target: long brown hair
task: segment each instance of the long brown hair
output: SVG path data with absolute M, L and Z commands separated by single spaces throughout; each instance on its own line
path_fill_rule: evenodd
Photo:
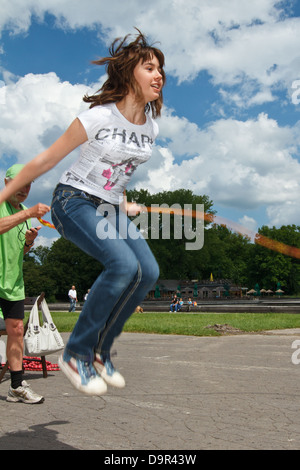
M 108 78 L 100 89 L 94 95 L 90 96 L 85 95 L 83 99 L 85 102 L 90 103 L 90 108 L 95 106 L 114 102 L 118 102 L 126 96 L 132 88 L 139 100 L 141 97 L 141 91 L 139 86 L 134 77 L 133 70 L 141 59 L 143 63 L 152 59 L 154 55 L 158 60 L 164 86 L 166 78 L 163 68 L 164 66 L 164 56 L 160 49 L 148 44 L 147 40 L 141 32 L 137 30 L 139 34 L 133 42 L 126 44 L 130 35 L 125 36 L 123 39 L 117 38 L 112 44 L 109 50 L 110 56 L 91 62 L 97 65 L 105 65 L 108 76 Z M 149 112 L 151 108 L 153 118 L 160 116 L 163 102 L 162 90 L 159 98 L 152 102 L 148 103 L 145 108 L 145 112 Z

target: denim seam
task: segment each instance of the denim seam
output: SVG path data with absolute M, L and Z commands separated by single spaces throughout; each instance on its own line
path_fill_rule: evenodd
M 84 197 L 85 199 L 89 199 L 92 202 L 98 206 L 101 204 L 106 203 L 113 205 L 115 204 L 110 203 L 102 198 L 99 197 L 91 194 L 81 189 L 72 187 L 67 187 L 63 185 L 60 187 L 58 187 L 54 190 L 53 195 L 53 202 L 57 197 L 60 192 L 62 196 L 62 198 L 66 198 L 66 202 L 70 199 L 68 198 L 77 197 Z M 68 194 L 68 196 L 65 195 Z
M 62 193 L 62 199 L 60 202 L 63 210 L 67 215 L 66 206 L 70 200 L 71 199 L 89 199 L 85 196 L 84 198 L 81 193 L 78 194 L 77 195 L 75 191 L 71 191 L 63 190 Z
M 59 218 L 56 213 L 54 208 L 52 207 L 51 211 L 52 213 L 52 219 L 54 219 L 54 216 L 57 222 L 56 229 L 63 237 L 64 238 L 66 238 L 64 234 L 63 226 Z M 54 220 L 53 221 L 54 223 Z
M 142 278 L 142 273 L 140 264 L 138 262 L 137 277 L 136 281 L 120 305 L 115 313 L 112 317 L 104 327 L 104 329 L 99 332 L 98 337 L 98 345 L 96 351 L 101 346 L 110 330 L 117 320 L 119 315 L 131 296 L 135 291 L 140 283 Z M 86 193 L 84 197 L 80 194 L 75 195 L 75 191 L 65 189 L 61 189 L 62 198 L 58 197 L 57 192 L 54 199 L 61 205 L 61 208 L 68 218 L 68 214 L 66 210 L 66 206 L 68 202 L 71 198 L 78 198 L 89 199 L 96 207 L 96 201 L 91 198 L 87 197 Z M 78 355 L 78 353 L 75 353 L 66 347 L 65 351 L 72 356 L 82 360 L 91 360 L 84 356 Z M 59 217 L 55 214 L 55 210 L 53 208 L 52 210 L 60 224 L 63 233 L 63 229 Z M 100 341 L 101 332 L 105 333 L 104 334 Z M 116 305 L 122 296 L 121 294 L 118 300 L 115 305 Z M 68 196 L 65 194 L 68 193 Z
M 103 343 L 108 333 L 112 327 L 115 323 L 119 315 L 124 307 L 131 296 L 135 291 L 140 283 L 142 278 L 142 274 L 141 270 L 140 263 L 138 263 L 138 275 L 137 279 L 135 283 L 130 290 L 121 304 L 116 312 L 113 316 L 109 323 L 106 325 L 103 336 L 100 341 L 100 338 L 101 332 L 99 332 L 99 341 L 96 350 L 101 353 L 101 346 Z
M 65 238 L 66 238 L 65 233 L 64 235 L 63 225 L 60 220 L 53 206 L 56 201 L 61 207 L 61 208 L 67 217 L 68 215 L 66 208 L 67 203 L 72 199 L 76 198 L 80 199 L 89 200 L 96 208 L 96 201 L 88 197 L 88 195 L 82 191 L 81 190 L 75 191 L 65 189 L 61 189 L 60 191 L 61 193 L 61 197 L 58 196 L 58 190 L 55 194 L 53 198 L 52 206 L 51 211 L 56 218 L 58 222 L 58 226 L 56 228 L 61 235 Z M 82 194 L 84 194 L 84 198 L 83 196 Z

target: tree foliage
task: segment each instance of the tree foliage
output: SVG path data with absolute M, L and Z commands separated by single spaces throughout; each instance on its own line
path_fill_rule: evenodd
M 232 231 L 223 225 L 204 223 L 204 244 L 200 250 L 186 250 L 187 240 L 184 235 L 184 229 L 182 225 L 182 237 L 174 238 L 175 215 L 170 216 L 170 237 L 164 239 L 165 220 L 160 213 L 158 226 L 154 229 L 149 218 L 147 240 L 159 264 L 161 279 L 209 279 L 212 272 L 214 279 L 231 279 L 234 283 L 242 287 L 253 288 L 257 282 L 260 288 L 275 290 L 279 281 L 286 294 L 300 293 L 300 261 L 254 243 L 247 237 Z M 67 300 L 67 294 L 71 285 L 75 284 L 80 301 L 104 267 L 67 240 L 60 238 L 49 248 L 38 246 L 24 257 L 24 277 L 27 295 L 35 295 L 44 290 L 48 299 Z M 165 205 L 170 208 L 190 204 L 195 209 L 197 204 L 203 204 L 206 214 L 214 215 L 213 204 L 207 195 L 198 196 L 188 190 L 183 189 L 174 191 L 165 191 L 152 195 L 146 190 L 132 190 L 127 193 L 128 201 L 134 201 L 147 207 Z M 300 226 L 289 225 L 279 228 L 262 226 L 258 233 L 273 240 L 279 241 L 292 246 L 300 248 Z
M 258 244 L 254 244 L 252 252 L 252 256 L 249 260 L 249 279 L 252 283 L 257 282 L 264 282 L 265 285 L 271 286 L 274 290 L 279 281 L 282 288 L 285 292 L 292 294 L 300 292 L 300 260 L 297 258 L 290 257 L 278 252 L 263 247 Z M 300 248 L 300 227 L 293 225 L 290 225 L 279 228 L 263 226 L 259 229 L 258 234 L 266 237 L 270 240 L 277 241 L 293 247 Z
M 89 289 L 103 268 L 99 263 L 83 252 L 71 242 L 62 238 L 60 238 L 53 243 L 51 249 L 39 247 L 33 249 L 30 255 L 25 255 L 24 266 L 24 279 L 26 290 L 26 295 L 33 296 L 40 292 L 44 291 L 48 299 L 68 300 L 67 294 L 71 286 L 75 284 L 78 295 L 78 299 L 82 299 L 88 288 Z

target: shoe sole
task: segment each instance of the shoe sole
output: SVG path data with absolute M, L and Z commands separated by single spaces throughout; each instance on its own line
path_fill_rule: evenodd
M 71 372 L 69 367 L 62 358 L 63 357 L 59 357 L 58 362 L 60 368 L 65 375 L 74 387 L 79 391 L 87 395 L 92 396 L 100 396 L 106 393 L 107 389 L 105 382 L 101 383 L 102 388 L 99 388 L 99 390 L 91 390 L 86 387 L 88 386 L 83 385 L 79 382 L 80 378 L 78 374 L 79 380 L 74 379 L 74 371 L 73 373 Z
M 38 400 L 34 401 L 32 400 L 28 400 L 17 397 L 12 397 L 8 396 L 6 399 L 7 402 L 18 403 L 16 402 L 21 402 L 27 404 L 40 404 L 44 402 L 45 401 L 44 397 L 42 397 Z

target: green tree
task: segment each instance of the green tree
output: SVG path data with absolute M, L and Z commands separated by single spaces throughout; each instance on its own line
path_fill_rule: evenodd
M 180 239 L 174 238 L 174 225 L 178 220 L 175 222 L 174 217 L 179 217 L 171 214 L 169 218 L 170 226 L 170 238 L 164 239 L 165 222 L 164 215 L 160 214 L 159 217 L 158 234 L 157 227 L 152 226 L 150 214 L 148 217 L 149 222 L 148 241 L 150 247 L 160 266 L 160 277 L 163 279 L 180 278 L 178 279 L 193 278 L 197 272 L 201 277 L 203 271 L 203 263 L 204 249 L 198 250 L 186 250 L 186 243 L 190 241 L 184 235 L 184 228 L 182 225 L 182 235 Z M 205 195 L 200 196 L 193 194 L 192 190 L 180 189 L 173 191 L 164 191 L 152 195 L 146 190 L 136 190 L 128 191 L 127 196 L 128 201 L 134 201 L 149 208 L 153 205 L 157 205 L 161 207 L 164 205 L 170 208 L 178 207 L 184 209 L 186 204 L 191 204 L 192 210 L 196 210 L 197 204 L 204 204 L 204 213 L 213 216 L 215 213 L 212 201 Z M 195 230 L 196 221 L 193 221 L 193 230 Z M 209 224 L 206 220 L 204 225 Z
M 257 239 L 253 249 L 252 257 L 249 260 L 249 277 L 252 283 L 259 282 L 260 287 L 275 289 L 279 281 L 284 291 L 289 294 L 300 292 L 300 263 L 299 259 L 288 256 L 271 249 L 273 245 L 272 241 L 277 241 L 295 247 L 300 248 L 300 231 L 298 226 L 294 225 L 290 225 L 279 228 L 263 226 L 259 229 Z M 269 239 L 269 243 L 270 249 L 260 245 L 259 240 L 260 235 Z
M 208 267 L 215 277 L 226 279 L 230 279 L 236 284 L 241 286 L 247 284 L 248 280 L 248 262 L 251 251 L 251 242 L 248 237 L 232 231 L 225 226 L 214 224 L 208 232 L 208 250 L 211 255 L 210 263 Z
M 47 269 L 46 259 L 46 253 L 50 253 L 50 249 L 43 247 L 38 247 L 29 253 L 25 255 L 24 259 L 23 268 L 23 273 L 25 288 L 25 292 L 26 296 L 33 297 L 38 295 L 42 292 L 45 292 L 46 298 L 50 301 L 54 301 L 57 289 L 56 280 L 49 273 Z M 40 254 L 44 253 L 45 255 L 40 258 L 35 256 L 35 251 Z
M 184 219 L 176 219 L 172 213 L 168 221 L 160 213 L 157 226 L 151 225 L 151 217 L 148 213 L 148 243 L 159 263 L 161 279 L 209 279 L 211 272 L 215 278 L 229 279 L 240 286 L 254 287 L 257 282 L 261 288 L 276 290 L 277 283 L 280 282 L 283 289 L 287 294 L 300 293 L 300 260 L 260 245 L 258 237 L 268 237 L 270 248 L 274 245 L 272 241 L 280 242 L 300 249 L 300 227 L 295 225 L 282 226 L 280 229 L 263 226 L 258 232 L 256 243 L 251 242 L 248 238 L 232 231 L 225 226 L 212 223 L 206 220 L 204 226 L 204 246 L 198 250 L 186 250 L 187 240 L 184 235 Z M 24 275 L 26 295 L 34 296 L 44 290 L 47 298 L 67 299 L 67 293 L 71 285 L 75 283 L 78 293 L 78 298 L 82 299 L 86 291 L 93 283 L 103 269 L 102 265 L 65 239 L 60 238 L 49 248 L 38 246 L 24 257 Z M 164 203 L 169 208 L 179 207 L 184 210 L 185 204 L 191 204 L 192 209 L 196 210 L 196 204 L 204 204 L 204 212 L 212 217 L 214 216 L 213 203 L 206 195 L 195 195 L 192 191 L 183 189 L 150 194 L 146 189 L 128 191 L 127 195 L 128 201 L 134 201 L 147 207 L 155 204 L 161 207 Z M 179 220 L 182 225 L 182 236 L 177 240 L 174 236 L 174 229 Z M 170 222 L 170 237 L 164 238 L 162 234 Z M 196 225 L 193 221 L 193 231 Z
M 56 281 L 56 295 L 58 299 L 65 300 L 70 287 L 75 284 L 78 296 L 78 300 L 82 299 L 88 288 L 90 288 L 93 283 L 103 269 L 102 265 L 90 256 L 85 253 L 71 242 L 63 238 L 60 238 L 53 243 L 45 265 L 50 277 Z

